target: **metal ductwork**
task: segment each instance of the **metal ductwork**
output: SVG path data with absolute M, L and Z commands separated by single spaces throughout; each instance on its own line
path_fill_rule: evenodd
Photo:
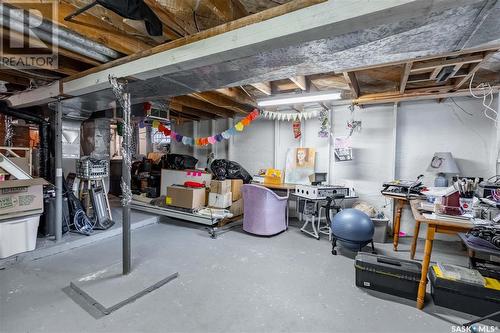
M 40 177 L 47 179 L 51 179 L 52 175 L 51 174 L 49 149 L 50 141 L 50 123 L 44 119 L 36 115 L 32 114 L 33 109 L 40 110 L 40 108 L 32 108 L 31 110 L 23 109 L 10 109 L 5 101 L 0 101 L 0 114 L 2 114 L 20 119 L 34 123 L 39 125 L 40 149 L 39 147 L 40 155 L 40 168 L 39 173 Z
M 54 40 L 53 35 L 57 35 L 58 45 L 61 47 L 89 57 L 101 62 L 108 62 L 121 56 L 120 53 L 106 46 L 88 39 L 68 29 L 53 24 L 49 21 L 29 14 L 25 11 L 14 8 L 5 4 L 0 4 L 0 26 L 10 29 L 22 34 L 30 30 L 34 32 L 38 38 L 48 43 L 53 43 Z M 23 16 L 27 14 L 27 19 Z M 30 26 L 29 30 L 26 25 Z

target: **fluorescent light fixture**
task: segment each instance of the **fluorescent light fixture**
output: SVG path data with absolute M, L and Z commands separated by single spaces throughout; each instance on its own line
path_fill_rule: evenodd
M 292 104 L 297 104 L 317 102 L 332 100 L 337 100 L 342 98 L 341 93 L 339 92 L 328 92 L 324 93 L 320 93 L 306 94 L 294 95 L 283 97 L 278 96 L 273 98 L 259 100 L 258 105 L 262 107 L 269 106 L 283 105 Z

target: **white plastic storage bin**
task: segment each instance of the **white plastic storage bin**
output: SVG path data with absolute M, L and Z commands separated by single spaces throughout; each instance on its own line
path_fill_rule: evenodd
M 40 215 L 32 215 L 30 216 L 26 216 L 0 221 L 0 258 L 5 258 L 20 253 L 34 250 L 36 246 L 37 232 L 39 223 Z
M 371 218 L 374 224 L 375 229 L 374 233 L 373 240 L 376 243 L 386 243 L 387 241 L 388 228 L 389 220 L 388 218 Z

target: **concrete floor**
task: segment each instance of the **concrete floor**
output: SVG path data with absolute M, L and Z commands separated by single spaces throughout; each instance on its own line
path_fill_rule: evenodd
M 281 331 L 307 332 L 452 332 L 452 326 L 462 323 L 473 317 L 434 306 L 430 298 L 424 311 L 417 310 L 413 302 L 357 288 L 354 284 L 354 271 L 352 255 L 345 253 L 335 256 L 330 255 L 330 245 L 326 238 L 319 241 L 299 232 L 297 224 L 293 223 L 288 231 L 271 238 L 250 236 L 238 226 L 214 239 L 209 238 L 203 227 L 182 222 L 166 221 L 137 229 L 132 233 L 134 264 L 147 260 L 153 260 L 164 265 L 166 261 L 174 271 L 179 272 L 179 278 L 107 316 L 101 316 L 78 305 L 68 287 L 70 280 L 120 261 L 121 251 L 121 237 L 113 237 L 81 247 L 35 260 L 27 260 L 11 265 L 0 271 L 0 332 L 7 332 L 202 332 L 258 332 Z M 436 242 L 433 259 L 462 264 L 467 263 L 459 243 Z M 397 256 L 408 257 L 409 239 L 403 239 Z M 378 252 L 394 255 L 391 244 L 377 244 Z M 424 247 L 420 243 L 420 257 Z

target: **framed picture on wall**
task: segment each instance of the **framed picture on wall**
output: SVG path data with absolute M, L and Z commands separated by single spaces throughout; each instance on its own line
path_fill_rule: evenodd
M 286 161 L 285 166 L 285 183 L 296 184 L 310 184 L 309 176 L 315 172 L 315 148 L 292 148 L 287 151 Z

